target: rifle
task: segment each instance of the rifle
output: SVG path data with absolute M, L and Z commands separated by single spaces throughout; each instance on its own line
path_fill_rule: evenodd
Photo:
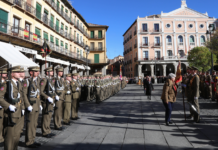
M 11 92 L 11 71 L 9 70 L 10 66 L 10 64 L 8 64 L 8 75 L 7 90 L 7 102 L 11 104 L 12 104 L 12 100 L 13 100 L 11 96 L 11 94 L 14 94 L 12 93 Z M 12 116 L 10 115 L 14 112 L 12 112 L 8 109 L 7 111 L 8 117 L 7 125 L 13 127 L 15 125 L 17 124 L 12 121 Z M 16 109 L 15 110 L 16 112 Z

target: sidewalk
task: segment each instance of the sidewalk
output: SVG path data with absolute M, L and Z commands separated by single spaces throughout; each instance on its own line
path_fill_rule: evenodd
M 172 120 L 174 124 L 170 126 L 166 126 L 164 120 L 165 110 L 160 97 L 162 90 L 163 84 L 158 84 L 154 85 L 155 90 L 152 95 L 152 100 L 147 100 L 147 97 L 144 95 L 143 88 L 134 84 L 130 84 L 123 90 L 122 90 L 116 95 L 98 105 L 93 102 L 85 103 L 87 102 L 82 103 L 79 112 L 80 120 L 74 121 L 74 123 L 63 131 L 58 131 L 56 136 L 49 140 L 40 136 L 36 139 L 44 145 L 39 148 L 41 150 L 58 150 L 62 149 L 67 150 L 143 150 L 147 149 L 149 150 L 182 149 L 191 149 L 195 148 L 202 149 L 218 149 L 218 124 L 217 120 L 218 112 L 218 106 L 214 101 L 213 103 L 208 100 L 200 99 L 201 115 L 201 123 L 194 123 L 193 120 L 189 120 L 185 121 L 184 114 L 182 96 L 180 92 L 178 92 L 177 100 L 172 115 Z M 186 113 L 189 114 L 189 108 L 186 104 Z M 19 149 L 27 149 L 24 147 L 19 147 Z M 37 132 L 41 133 L 39 128 Z

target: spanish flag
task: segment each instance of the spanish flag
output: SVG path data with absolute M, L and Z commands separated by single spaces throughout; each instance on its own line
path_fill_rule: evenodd
M 29 31 L 28 31 L 24 29 L 24 37 L 27 37 L 28 39 L 29 35 Z
M 37 40 L 37 34 L 34 34 L 33 32 L 33 40 Z
M 180 61 L 177 68 L 176 76 L 175 83 L 178 83 L 182 81 L 181 68 L 181 66 Z

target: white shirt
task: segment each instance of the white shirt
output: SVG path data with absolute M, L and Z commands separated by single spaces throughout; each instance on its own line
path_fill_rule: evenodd
M 13 78 L 12 80 L 15 84 L 17 87 L 17 80 L 16 82 Z

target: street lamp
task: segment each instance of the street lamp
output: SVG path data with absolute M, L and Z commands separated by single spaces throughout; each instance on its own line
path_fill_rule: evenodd
M 209 30 L 207 30 L 206 35 L 207 35 L 207 39 L 210 40 L 211 40 L 211 33 L 213 33 L 214 29 L 214 27 L 211 23 L 209 26 Z M 211 69 L 211 76 L 213 71 L 214 70 L 213 61 L 213 54 L 211 50 L 211 66 L 212 64 Z M 212 91 L 212 101 L 214 101 L 214 95 Z
M 89 52 L 89 48 L 87 44 L 85 48 L 86 56 L 86 67 L 88 67 L 88 59 L 87 58 L 90 51 Z M 88 76 L 88 70 L 87 68 L 87 73 L 86 73 Z

